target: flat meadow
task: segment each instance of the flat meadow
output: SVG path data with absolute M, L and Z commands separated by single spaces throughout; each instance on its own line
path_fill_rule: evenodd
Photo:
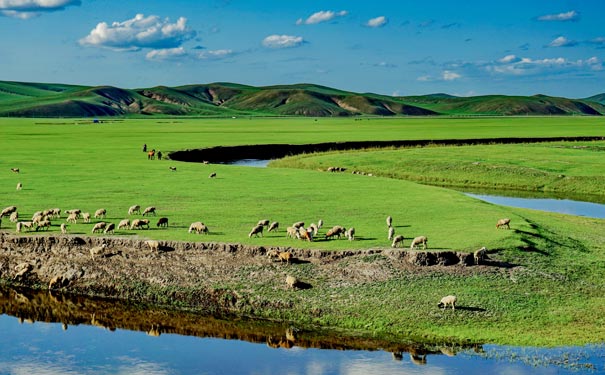
M 97 124 L 88 119 L 0 119 L 0 206 L 17 205 L 21 220 L 28 220 L 35 211 L 56 207 L 93 213 L 100 208 L 107 209 L 106 221 L 115 223 L 129 217 L 126 210 L 133 204 L 158 208 L 149 230 L 116 230 L 114 235 L 145 239 L 239 243 L 330 250 L 390 248 L 385 219 L 390 214 L 397 234 L 403 234 L 409 247 L 409 237 L 427 235 L 429 250 L 473 251 L 486 245 L 492 258 L 519 267 L 489 270 L 472 274 L 453 274 L 441 269 L 419 274 L 397 273 L 398 277 L 342 288 L 330 302 L 325 299 L 326 290 L 320 287 L 286 297 L 261 285 L 253 286 L 235 282 L 224 286 L 243 293 L 261 292 L 266 298 L 293 301 L 293 308 L 279 312 L 279 318 L 344 328 L 367 329 L 368 321 L 376 334 L 419 334 L 498 342 L 547 345 L 604 341 L 603 286 L 605 267 L 603 220 L 552 214 L 489 204 L 444 187 L 423 185 L 417 182 L 448 185 L 444 178 L 452 177 L 455 186 L 492 186 L 497 180 L 528 181 L 539 187 L 532 175 L 511 179 L 514 170 L 490 176 L 486 171 L 468 175 L 465 168 L 481 168 L 492 163 L 503 163 L 501 145 L 484 145 L 472 150 L 440 147 L 343 152 L 293 157 L 292 166 L 273 161 L 271 168 L 261 168 L 148 159 L 142 144 L 168 156 L 170 151 L 226 145 L 281 143 L 300 144 L 343 141 L 522 137 L 603 136 L 605 131 L 602 119 L 594 117 L 431 118 L 256 118 L 192 119 L 154 118 L 103 119 Z M 284 229 L 296 221 L 315 222 L 322 218 L 325 228 L 337 225 L 356 228 L 356 241 L 319 239 L 310 243 L 286 238 Z M 594 152 L 561 162 L 568 169 L 552 171 L 557 181 L 559 175 L 582 177 L 583 193 L 604 194 L 598 170 L 603 163 Z M 456 290 L 459 298 L 478 309 L 468 309 L 452 320 L 435 311 L 433 301 L 445 290 Z M 544 169 L 528 154 L 552 157 L 541 146 L 517 146 L 504 154 L 526 169 Z M 261 218 L 280 222 L 280 231 L 249 239 L 248 232 Z M 93 222 L 68 225 L 72 235 L 105 236 L 91 233 Z M 404 304 L 393 309 L 393 291 L 418 291 Z M 208 236 L 187 233 L 193 221 L 203 221 L 210 229 Z M 313 321 L 304 315 L 309 304 L 330 312 Z M 496 230 L 497 219 L 511 217 L 511 230 Z M 324 172 L 328 165 L 348 166 L 347 173 Z M 311 277 L 312 266 L 299 267 L 298 277 Z M 57 235 L 64 218 L 53 221 L 49 233 Z M 373 177 L 348 173 L 354 167 L 374 173 Z M 158 217 L 168 217 L 169 228 L 155 227 Z M 14 224 L 3 218 L 1 230 L 14 232 Z M 602 147 L 602 143 L 584 143 L 579 146 Z M 408 316 L 418 316 L 414 322 L 406 321 Z M 584 159 L 591 163 L 582 170 Z M 23 190 L 14 189 L 21 181 Z M 367 262 L 380 261 L 369 256 Z M 20 168 L 18 175 L 9 169 Z

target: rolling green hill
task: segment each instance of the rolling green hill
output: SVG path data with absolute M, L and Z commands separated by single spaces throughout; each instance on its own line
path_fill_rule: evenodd
M 422 96 L 395 97 L 370 93 L 356 93 L 307 83 L 258 87 L 222 82 L 171 87 L 161 86 L 149 88 L 125 89 L 109 86 L 98 86 L 94 87 L 73 85 L 0 81 L 0 116 L 15 117 L 75 117 L 153 115 L 180 116 L 311 116 L 315 117 L 368 115 L 373 116 L 481 115 L 605 115 L 605 102 L 603 94 L 584 99 L 570 99 L 542 95 L 528 96 L 510 96 L 498 95 L 467 97 L 458 97 L 440 93 Z

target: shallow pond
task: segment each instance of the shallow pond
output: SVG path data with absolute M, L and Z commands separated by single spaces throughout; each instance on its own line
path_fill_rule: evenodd
M 404 374 L 565 374 L 605 372 L 605 348 L 601 346 L 549 349 L 519 348 L 488 345 L 480 346 L 404 344 L 299 330 L 279 324 L 238 319 L 224 320 L 192 314 L 169 312 L 154 308 L 143 309 L 110 301 L 55 295 L 43 292 L 2 289 L 0 295 L 0 308 L 3 314 L 0 318 L 0 374 L 147 374 Z

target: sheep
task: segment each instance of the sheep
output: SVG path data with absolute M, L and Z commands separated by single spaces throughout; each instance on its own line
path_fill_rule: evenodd
M 263 233 L 263 225 L 255 225 L 257 226 L 253 227 L 248 236 L 249 236 L 250 239 L 254 234 L 257 238 L 260 233 L 261 238 L 263 236 L 262 231 Z
M 62 288 L 63 286 L 64 280 L 63 276 L 59 275 L 57 275 L 50 280 L 48 287 L 49 290 L 52 290 L 56 288 Z
M 103 245 L 93 247 L 89 250 L 91 258 L 92 260 L 97 255 L 104 255 L 105 251 L 106 247 L 107 249 L 107 244 L 101 244 Z
M 323 221 L 324 220 L 320 219 L 317 224 L 317 228 L 320 229 L 321 229 L 323 225 Z
M 34 227 L 34 223 L 31 221 L 24 221 L 22 222 L 18 222 L 17 225 L 17 233 L 20 233 L 21 229 L 26 229 L 29 231 Z
M 506 227 L 504 228 L 509 229 L 510 229 L 509 223 L 510 225 L 510 220 L 509 218 L 506 218 L 498 220 L 496 224 L 496 228 Z
M 298 230 L 296 228 L 292 227 L 287 227 L 286 233 L 286 237 L 289 238 L 299 238 Z
M 67 232 L 67 225 L 64 223 L 63 222 L 60 226 L 62 235 L 63 234 L 66 234 Z
M 195 222 L 191 224 L 189 228 L 189 233 L 191 233 L 194 231 L 198 234 L 202 233 L 206 234 L 208 233 L 208 229 L 206 225 L 204 223 L 200 222 Z
M 313 231 L 313 236 L 317 236 L 318 230 L 319 230 L 318 226 L 314 223 L 311 223 L 308 228 L 309 229 Z
M 82 212 L 82 217 L 84 222 L 86 223 L 90 223 L 91 217 L 90 213 L 88 212 L 84 212 L 83 214 Z
M 110 234 L 114 234 L 115 226 L 115 224 L 113 223 L 109 223 L 106 227 L 104 231 L 105 234 L 112 233 Z
M 18 173 L 20 172 L 19 168 L 11 168 L 10 170 L 14 173 Z
M 428 238 L 425 236 L 418 236 L 413 239 L 411 243 L 410 250 L 412 250 L 419 246 L 421 243 L 423 246 L 423 250 L 426 250 Z
M 140 206 L 138 205 L 134 205 L 130 207 L 128 211 L 128 215 L 132 215 L 132 214 L 136 213 L 140 214 Z
M 160 217 L 156 225 L 158 227 L 168 227 L 168 218 L 164 217 Z
M 393 240 L 391 247 L 395 248 L 398 247 L 398 246 L 400 243 L 403 248 L 404 244 L 404 236 L 402 235 L 398 235 L 394 237 Z
M 142 214 L 142 216 L 148 215 L 153 213 L 154 217 L 156 214 L 156 207 L 152 206 L 146 208 L 145 209 Z
M 106 214 L 106 209 L 102 208 L 95 211 L 94 218 L 105 218 Z
M 145 243 L 149 247 L 150 251 L 159 251 L 159 242 L 155 240 L 146 240 Z
M 22 190 L 22 183 L 20 182 L 18 182 L 16 186 L 16 189 L 17 191 Z
M 262 220 L 259 220 L 257 224 L 257 226 L 264 226 L 268 227 L 270 223 L 270 220 L 266 219 Z
M 389 227 L 388 232 L 388 240 L 392 240 L 395 233 L 395 231 L 394 227 Z
M 355 228 L 351 227 L 345 232 L 345 236 L 350 240 L 348 241 L 353 241 L 355 236 Z
M 124 228 L 128 229 L 130 225 L 130 223 L 129 219 L 123 219 L 125 220 L 121 220 L 118 225 L 118 229 L 122 229 Z
M 50 208 L 51 214 L 51 216 L 54 218 L 60 218 L 61 216 L 61 209 L 59 208 L 52 208 L 51 210 Z
M 288 265 L 289 264 L 293 257 L 292 253 L 288 252 L 280 252 L 278 256 L 279 256 L 280 261 L 283 262 L 285 261 Z
M 296 289 L 295 288 L 299 281 L 294 277 L 289 275 L 287 275 L 286 278 L 286 284 L 288 288 Z
M 299 228 L 304 226 L 304 222 L 302 221 L 298 221 L 300 222 L 296 222 L 291 226 L 297 229 L 299 229 Z
M 108 223 L 103 222 L 99 222 L 94 225 L 92 230 L 91 233 L 101 232 L 106 228 L 107 224 Z
M 325 236 L 326 239 L 333 238 L 331 237 L 338 236 L 339 240 L 341 237 L 341 235 L 345 233 L 346 229 L 341 226 L 335 226 L 327 232 Z
M 217 174 L 215 173 L 217 172 L 214 172 L 210 174 L 209 177 L 210 178 L 215 178 Z
M 18 212 L 14 211 L 16 212 L 11 213 L 9 219 L 10 221 L 14 223 L 18 222 L 18 216 L 19 218 Z
M 276 249 L 272 249 L 267 251 L 266 255 L 269 259 L 278 258 L 279 256 L 279 251 L 275 250 Z
M 443 307 L 443 309 L 444 311 L 448 304 L 452 306 L 452 310 L 455 310 L 455 305 L 457 301 L 457 297 L 453 295 L 449 295 L 447 296 L 442 298 L 438 304 L 437 306 L 439 307 Z
M 69 214 L 73 214 L 72 213 L 76 215 L 76 217 L 80 217 L 81 213 L 81 210 L 79 209 L 72 209 L 70 210 L 66 210 L 65 213 L 69 215 Z
M 312 242 L 313 238 L 312 231 L 312 229 L 306 229 L 302 227 L 298 229 L 299 234 L 299 238 L 303 240 L 308 240 L 306 241 Z
M 278 231 L 279 225 L 279 223 L 277 222 L 273 222 L 269 225 L 268 232 L 277 231 Z
M 149 220 L 147 219 L 134 219 L 131 224 L 130 230 L 131 228 L 131 230 L 135 228 L 140 229 L 145 226 L 149 229 Z
M 51 224 L 49 220 L 47 219 L 40 220 L 42 221 L 37 222 L 36 231 L 41 228 L 45 228 L 47 231 L 49 227 L 50 229 Z
M 392 227 L 392 218 L 391 216 L 387 216 L 386 221 L 387 227 Z
M 77 214 L 73 213 L 70 213 L 66 219 L 66 222 L 71 223 L 77 224 L 77 218 L 78 218 Z
M 17 222 L 16 225 L 16 233 L 21 233 L 22 225 L 22 223 L 21 222 Z
M 15 206 L 11 206 L 4 208 L 0 213 L 0 218 L 5 217 L 3 216 L 8 216 L 14 212 L 17 211 L 17 207 Z
M 172 171 L 177 171 L 177 167 L 171 166 L 168 168 Z
M 474 261 L 476 265 L 478 265 L 485 259 L 487 251 L 486 247 L 483 247 L 478 250 L 474 252 Z
M 41 213 L 36 213 L 32 218 L 32 222 L 37 225 L 42 221 L 47 219 L 48 218 Z

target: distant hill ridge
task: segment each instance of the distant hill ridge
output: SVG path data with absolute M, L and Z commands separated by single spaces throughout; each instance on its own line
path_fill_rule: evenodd
M 485 96 L 459 97 L 441 93 L 418 96 L 391 96 L 368 93 L 356 93 L 313 84 L 278 85 L 259 87 L 223 82 L 172 87 L 160 86 L 136 89 L 126 89 L 109 86 L 86 86 L 61 84 L 0 81 L 0 116 L 13 117 L 72 117 L 150 115 L 185 116 L 310 116 L 314 117 L 370 115 L 375 116 L 491 115 L 605 115 L 605 93 L 582 99 L 572 99 L 542 95 L 522 96 L 489 95 Z

